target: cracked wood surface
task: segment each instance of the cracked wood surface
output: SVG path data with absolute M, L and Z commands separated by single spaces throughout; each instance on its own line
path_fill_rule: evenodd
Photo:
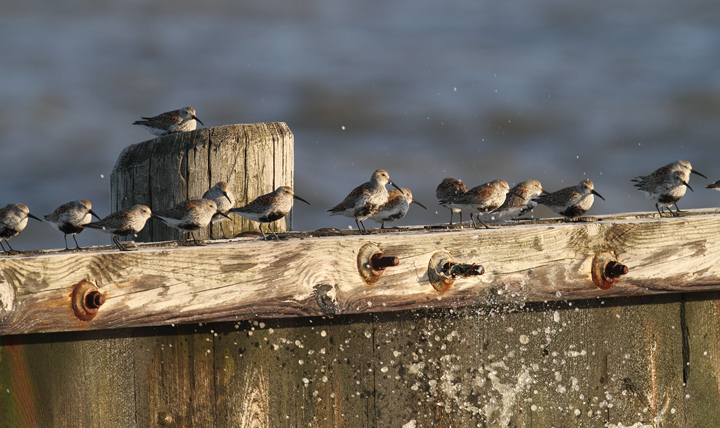
M 43 253 L 0 258 L 0 334 L 82 330 L 271 317 L 288 317 L 375 312 L 499 303 L 583 299 L 720 289 L 720 214 L 695 212 L 679 218 L 637 218 L 633 215 L 607 216 L 591 222 L 520 224 L 489 229 L 459 230 L 412 229 L 363 236 L 344 233 L 318 237 L 311 233 L 289 233 L 280 242 L 249 238 L 209 241 L 207 246 L 178 247 L 173 244 L 143 244 L 135 252 L 120 252 L 109 247 L 76 252 Z M 438 251 L 448 251 L 456 262 L 483 264 L 485 275 L 456 280 L 448 291 L 436 292 L 428 281 L 428 260 Z M 365 243 L 375 243 L 386 255 L 399 257 L 400 265 L 386 269 L 375 285 L 365 285 L 358 271 L 357 254 Z M 591 263 L 597 251 L 615 249 L 619 261 L 629 267 L 629 272 L 607 291 L 596 288 L 591 279 Z M 107 298 L 93 320 L 85 322 L 75 318 L 70 305 L 71 287 L 82 280 L 92 281 Z

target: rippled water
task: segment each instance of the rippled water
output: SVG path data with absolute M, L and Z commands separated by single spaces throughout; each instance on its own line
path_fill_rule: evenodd
M 373 1 L 227 2 L 134 2 L 130 1 L 2 2 L 0 58 L 0 204 L 23 202 L 36 214 L 45 214 L 66 201 L 86 197 L 101 216 L 109 213 L 109 176 L 122 148 L 153 136 L 130 123 L 138 118 L 191 104 L 207 126 L 268 121 L 286 121 L 295 134 L 295 191 L 313 204 L 297 208 L 293 224 L 297 230 L 355 225 L 351 219 L 327 216 L 326 211 L 378 168 L 385 168 L 399 185 L 410 188 L 418 200 L 431 208 L 426 212 L 416 206 L 398 225 L 447 222 L 448 212 L 435 204 L 434 188 L 446 175 L 460 178 L 471 187 L 501 177 L 512 184 L 535 177 L 550 191 L 590 178 L 607 201 L 597 200 L 591 214 L 655 209 L 628 181 L 676 159 L 686 159 L 713 181 L 720 178 L 714 147 L 720 131 L 720 26 L 720 3 L 704 0 L 680 2 L 639 1 L 575 2 L 566 0 L 497 2 L 472 0 L 441 2 L 422 0 Z M 63 237 L 47 225 L 33 224 L 11 243 L 16 249 L 59 248 Z M 680 204 L 682 208 L 718 206 L 720 194 L 703 189 L 706 181 L 694 175 L 691 184 L 696 192 L 687 194 Z M 86 231 L 78 237 L 81 245 L 110 243 L 106 235 Z M 535 215 L 553 215 L 543 207 Z

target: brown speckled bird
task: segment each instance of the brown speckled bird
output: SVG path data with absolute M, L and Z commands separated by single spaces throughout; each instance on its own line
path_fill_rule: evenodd
M 66 250 L 69 250 L 67 240 L 67 235 L 71 234 L 76 244 L 76 248 L 80 249 L 79 245 L 76 238 L 76 234 L 81 232 L 85 229 L 84 225 L 91 222 L 94 215 L 99 221 L 100 219 L 92 210 L 92 206 L 90 202 L 83 199 L 66 203 L 57 208 L 53 213 L 44 216 L 45 220 L 50 223 L 52 227 L 64 234 Z
M 403 188 L 399 190 L 393 189 L 389 192 L 388 202 L 383 206 L 379 212 L 372 217 L 370 219 L 377 223 L 381 223 L 381 229 L 384 229 L 384 225 L 386 222 L 390 222 L 398 220 L 404 217 L 408 212 L 410 204 L 414 203 L 427 210 L 427 208 L 419 202 L 413 199 L 412 193 L 409 189 Z
M 85 224 L 84 227 L 98 230 L 113 235 L 113 241 L 121 251 L 129 251 L 132 250 L 122 245 L 117 238 L 120 236 L 126 236 L 135 235 L 143 229 L 147 221 L 152 215 L 150 208 L 144 205 L 133 205 L 130 209 L 126 210 L 117 211 L 98 221 Z
M 228 211 L 235 205 L 236 200 L 234 194 L 229 189 L 229 185 L 225 182 L 221 181 L 217 183 L 210 189 L 203 194 L 202 199 L 208 199 L 212 200 L 216 203 L 218 212 L 212 218 L 211 223 L 220 223 L 223 238 L 226 238 L 226 236 L 222 222 L 227 218 L 223 215 L 227 215 Z
M 192 131 L 196 129 L 198 121 L 204 126 L 203 122 L 198 119 L 194 109 L 190 107 L 184 107 L 184 108 L 163 113 L 154 117 L 141 117 L 145 120 L 134 121 L 133 125 L 137 125 L 143 127 L 153 134 L 158 136 L 162 136 L 174 133 Z
M 390 184 L 399 190 L 401 189 L 391 181 L 388 174 L 385 170 L 379 169 L 374 172 L 370 181 L 362 184 L 354 189 L 350 193 L 341 203 L 330 209 L 331 215 L 341 215 L 355 219 L 358 228 L 361 234 L 368 234 L 363 221 L 377 214 L 383 206 L 387 203 L 388 197 L 388 192 L 384 185 Z
M 287 215 L 292 208 L 294 198 L 310 205 L 306 200 L 294 194 L 293 189 L 287 186 L 282 186 L 270 193 L 262 195 L 243 207 L 235 208 L 230 209 L 229 213 L 237 214 L 251 221 L 260 223 L 259 228 L 265 240 L 267 239 L 262 227 L 262 223 L 271 223 L 281 219 Z M 279 239 L 275 232 L 271 229 L 269 229 L 277 239 Z
M 495 210 L 503 204 L 509 191 L 509 184 L 504 180 L 494 180 L 492 181 L 475 187 L 467 191 L 463 196 L 459 197 L 454 202 L 448 202 L 449 205 L 464 210 L 469 210 L 473 212 L 487 213 Z M 479 217 L 478 220 L 484 227 L 489 228 Z M 471 218 L 474 227 L 477 227 L 474 219 L 471 213 Z
M 594 185 L 589 179 L 585 179 L 575 186 L 567 187 L 552 193 L 541 195 L 535 198 L 536 203 L 546 206 L 556 213 L 567 218 L 574 218 L 579 217 L 586 213 L 591 207 L 594 201 L 594 194 L 604 200 L 602 196 L 594 190 Z
M 11 203 L 0 209 L 0 247 L 7 253 L 15 251 L 10 245 L 8 240 L 17 235 L 24 230 L 28 222 L 28 218 L 32 218 L 41 221 L 39 218 L 31 214 L 27 206 L 19 203 Z M 10 249 L 10 251 L 7 251 L 2 242 L 5 241 Z
M 217 205 L 214 201 L 207 199 L 197 199 L 181 202 L 171 209 L 153 212 L 152 216 L 161 220 L 169 226 L 180 230 L 184 233 L 190 233 L 193 240 L 196 245 L 202 244 L 195 238 L 193 232 L 207 227 L 215 214 L 218 213 Z M 229 218 L 226 214 L 220 213 L 219 214 Z
M 534 198 L 544 193 L 540 182 L 536 180 L 528 180 L 518 184 L 510 189 L 504 203 L 492 213 L 500 217 L 508 216 L 512 218 L 518 218 L 534 209 L 537 204 Z
M 455 200 L 465 194 L 468 190 L 467 186 L 459 180 L 447 176 L 437 187 L 436 190 L 436 195 L 440 205 L 449 209 L 451 213 L 450 224 L 451 226 L 453 223 L 453 216 L 455 212 L 460 213 L 460 223 L 462 226 L 462 210 L 459 208 L 451 205 Z
M 704 178 L 708 178 L 693 169 L 689 161 L 679 160 L 657 169 L 647 176 L 639 176 L 632 179 L 631 181 L 635 182 L 634 186 L 644 193 L 648 199 L 656 201 L 655 205 L 661 217 L 665 207 L 672 215 L 679 215 L 680 210 L 676 202 L 683 197 L 686 191 L 686 187 L 690 188 L 688 184 L 690 178 L 690 174 L 694 173 Z M 674 204 L 676 208 L 676 213 L 674 214 L 669 207 Z M 673 171 L 678 171 L 683 174 L 673 176 Z

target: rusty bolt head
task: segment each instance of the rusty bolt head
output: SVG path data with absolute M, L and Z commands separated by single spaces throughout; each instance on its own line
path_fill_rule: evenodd
M 71 300 L 71 307 L 76 317 L 83 321 L 89 321 L 93 319 L 97 313 L 100 306 L 105 303 L 105 297 L 92 282 L 84 280 L 72 286 L 72 292 L 70 296 Z
M 609 261 L 605 268 L 605 277 L 608 282 L 613 281 L 617 279 L 621 276 L 627 274 L 629 270 L 628 267 L 615 261 Z
M 399 265 L 399 258 L 397 257 L 385 256 L 381 253 L 376 253 L 371 256 L 370 260 L 372 268 L 376 271 L 380 271 L 386 268 Z

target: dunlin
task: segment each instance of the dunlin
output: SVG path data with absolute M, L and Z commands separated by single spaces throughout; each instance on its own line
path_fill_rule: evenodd
M 361 234 L 368 234 L 363 221 L 377 214 L 388 201 L 388 192 L 384 185 L 390 184 L 399 190 L 401 189 L 391 181 L 388 174 L 385 170 L 379 169 L 374 172 L 370 181 L 362 184 L 354 189 L 350 193 L 341 203 L 330 209 L 331 215 L 341 215 L 355 219 L 358 228 Z
M 203 122 L 196 117 L 195 110 L 189 106 L 182 109 L 166 112 L 154 117 L 141 117 L 145 120 L 139 120 L 132 123 L 146 129 L 154 135 L 161 136 L 174 133 L 192 131 L 196 129 L 198 121 L 204 126 Z
M 44 216 L 45 220 L 50 223 L 52 227 L 64 234 L 66 249 L 68 251 L 67 235 L 71 234 L 76 244 L 76 248 L 80 249 L 79 245 L 76 238 L 76 234 L 84 231 L 84 225 L 91 222 L 94 215 L 99 221 L 100 219 L 92 210 L 92 206 L 90 202 L 86 200 L 82 199 L 66 203 L 57 208 L 53 213 Z
M 512 218 L 518 218 L 534 209 L 537 204 L 534 198 L 544 193 L 540 182 L 536 180 L 529 180 L 520 183 L 510 189 L 504 203 L 492 213 L 500 217 L 508 216 Z
M 492 212 L 503 204 L 509 191 L 509 184 L 504 180 L 494 180 L 492 181 L 472 188 L 452 202 L 448 202 L 449 205 L 463 210 L 470 210 L 473 227 L 477 227 L 474 219 L 472 213 L 487 213 Z M 478 215 L 478 220 L 485 228 L 490 228 L 482 221 Z
M 534 199 L 536 202 L 546 206 L 556 213 L 567 218 L 573 218 L 581 216 L 590 209 L 594 201 L 594 194 L 604 200 L 602 196 L 594 190 L 594 185 L 589 179 L 585 179 L 575 186 L 567 187 L 552 193 L 542 194 Z
M 647 198 L 659 202 L 656 207 L 661 214 L 665 206 L 670 210 L 670 206 L 674 204 L 676 208 L 676 213 L 680 212 L 677 202 L 684 194 L 687 182 L 689 182 L 690 174 L 697 174 L 704 178 L 708 178 L 692 168 L 690 162 L 682 160 L 678 160 L 655 170 L 650 175 L 634 177 L 631 181 L 635 182 L 634 186 L 638 187 L 640 191 L 644 192 Z M 668 190 L 674 187 L 675 196 L 679 195 L 675 201 L 668 204 L 659 201 Z M 682 171 L 685 175 L 681 177 L 686 183 L 684 185 L 671 177 L 672 171 Z M 660 205 L 664 207 L 657 207 Z
M 441 182 L 436 189 L 436 195 L 440 205 L 449 209 L 451 213 L 450 225 L 453 225 L 453 216 L 455 212 L 460 213 L 460 223 L 462 226 L 462 210 L 449 204 L 454 201 L 459 197 L 463 195 L 468 189 L 466 185 L 460 181 L 456 179 L 448 177 Z
M 403 218 L 408 212 L 410 204 L 414 203 L 427 210 L 427 208 L 419 202 L 413 199 L 411 191 L 405 188 L 401 188 L 400 190 L 392 189 L 389 193 L 388 202 L 383 206 L 379 212 L 372 217 L 370 219 L 377 223 L 381 223 L 381 229 L 384 229 L 384 224 L 387 222 L 391 222 Z
M 306 200 L 294 194 L 293 189 L 287 186 L 281 186 L 271 193 L 265 194 L 257 198 L 245 206 L 237 208 L 232 208 L 229 212 L 239 215 L 251 221 L 260 223 L 259 228 L 265 240 L 267 239 L 262 227 L 262 223 L 271 223 L 281 219 L 286 216 L 293 206 L 293 199 L 297 199 L 310 205 Z M 277 239 L 279 239 L 275 232 L 271 229 L 269 229 Z
M 645 194 L 648 199 L 656 201 L 655 206 L 661 218 L 666 207 L 672 216 L 679 216 L 679 209 L 674 214 L 670 207 L 682 198 L 686 192 L 686 187 L 693 191 L 688 183 L 689 175 L 683 170 L 672 170 L 666 174 L 662 174 L 647 176 L 641 181 L 634 185 Z
M 707 185 L 706 188 L 712 189 L 715 190 L 720 191 L 720 180 L 717 181 Z
M 127 236 L 134 235 L 141 231 L 152 214 L 150 208 L 144 205 L 133 205 L 130 209 L 126 210 L 117 211 L 98 221 L 84 224 L 84 227 L 98 230 L 113 235 L 113 241 L 121 251 L 127 251 L 132 250 L 119 243 L 118 236 Z
M 215 214 L 229 218 L 226 214 L 218 212 L 217 204 L 213 201 L 208 199 L 196 199 L 179 203 L 173 208 L 154 212 L 152 216 L 161 220 L 169 226 L 180 230 L 184 233 L 190 233 L 196 246 L 201 244 L 195 239 L 193 232 L 207 227 Z
M 217 183 L 210 189 L 203 194 L 202 199 L 209 199 L 215 201 L 218 211 L 212 218 L 212 223 L 219 223 L 221 228 L 223 238 L 226 238 L 226 236 L 222 222 L 226 219 L 222 214 L 227 214 L 230 209 L 235 205 L 236 200 L 234 194 L 230 191 L 227 183 L 221 181 Z
M 17 235 L 24 230 L 28 222 L 28 218 L 32 218 L 41 221 L 39 218 L 30 213 L 28 207 L 19 203 L 11 203 L 0 209 L 0 246 L 4 252 L 16 252 L 10 245 L 8 240 Z M 10 251 L 7 251 L 2 242 L 6 241 Z

